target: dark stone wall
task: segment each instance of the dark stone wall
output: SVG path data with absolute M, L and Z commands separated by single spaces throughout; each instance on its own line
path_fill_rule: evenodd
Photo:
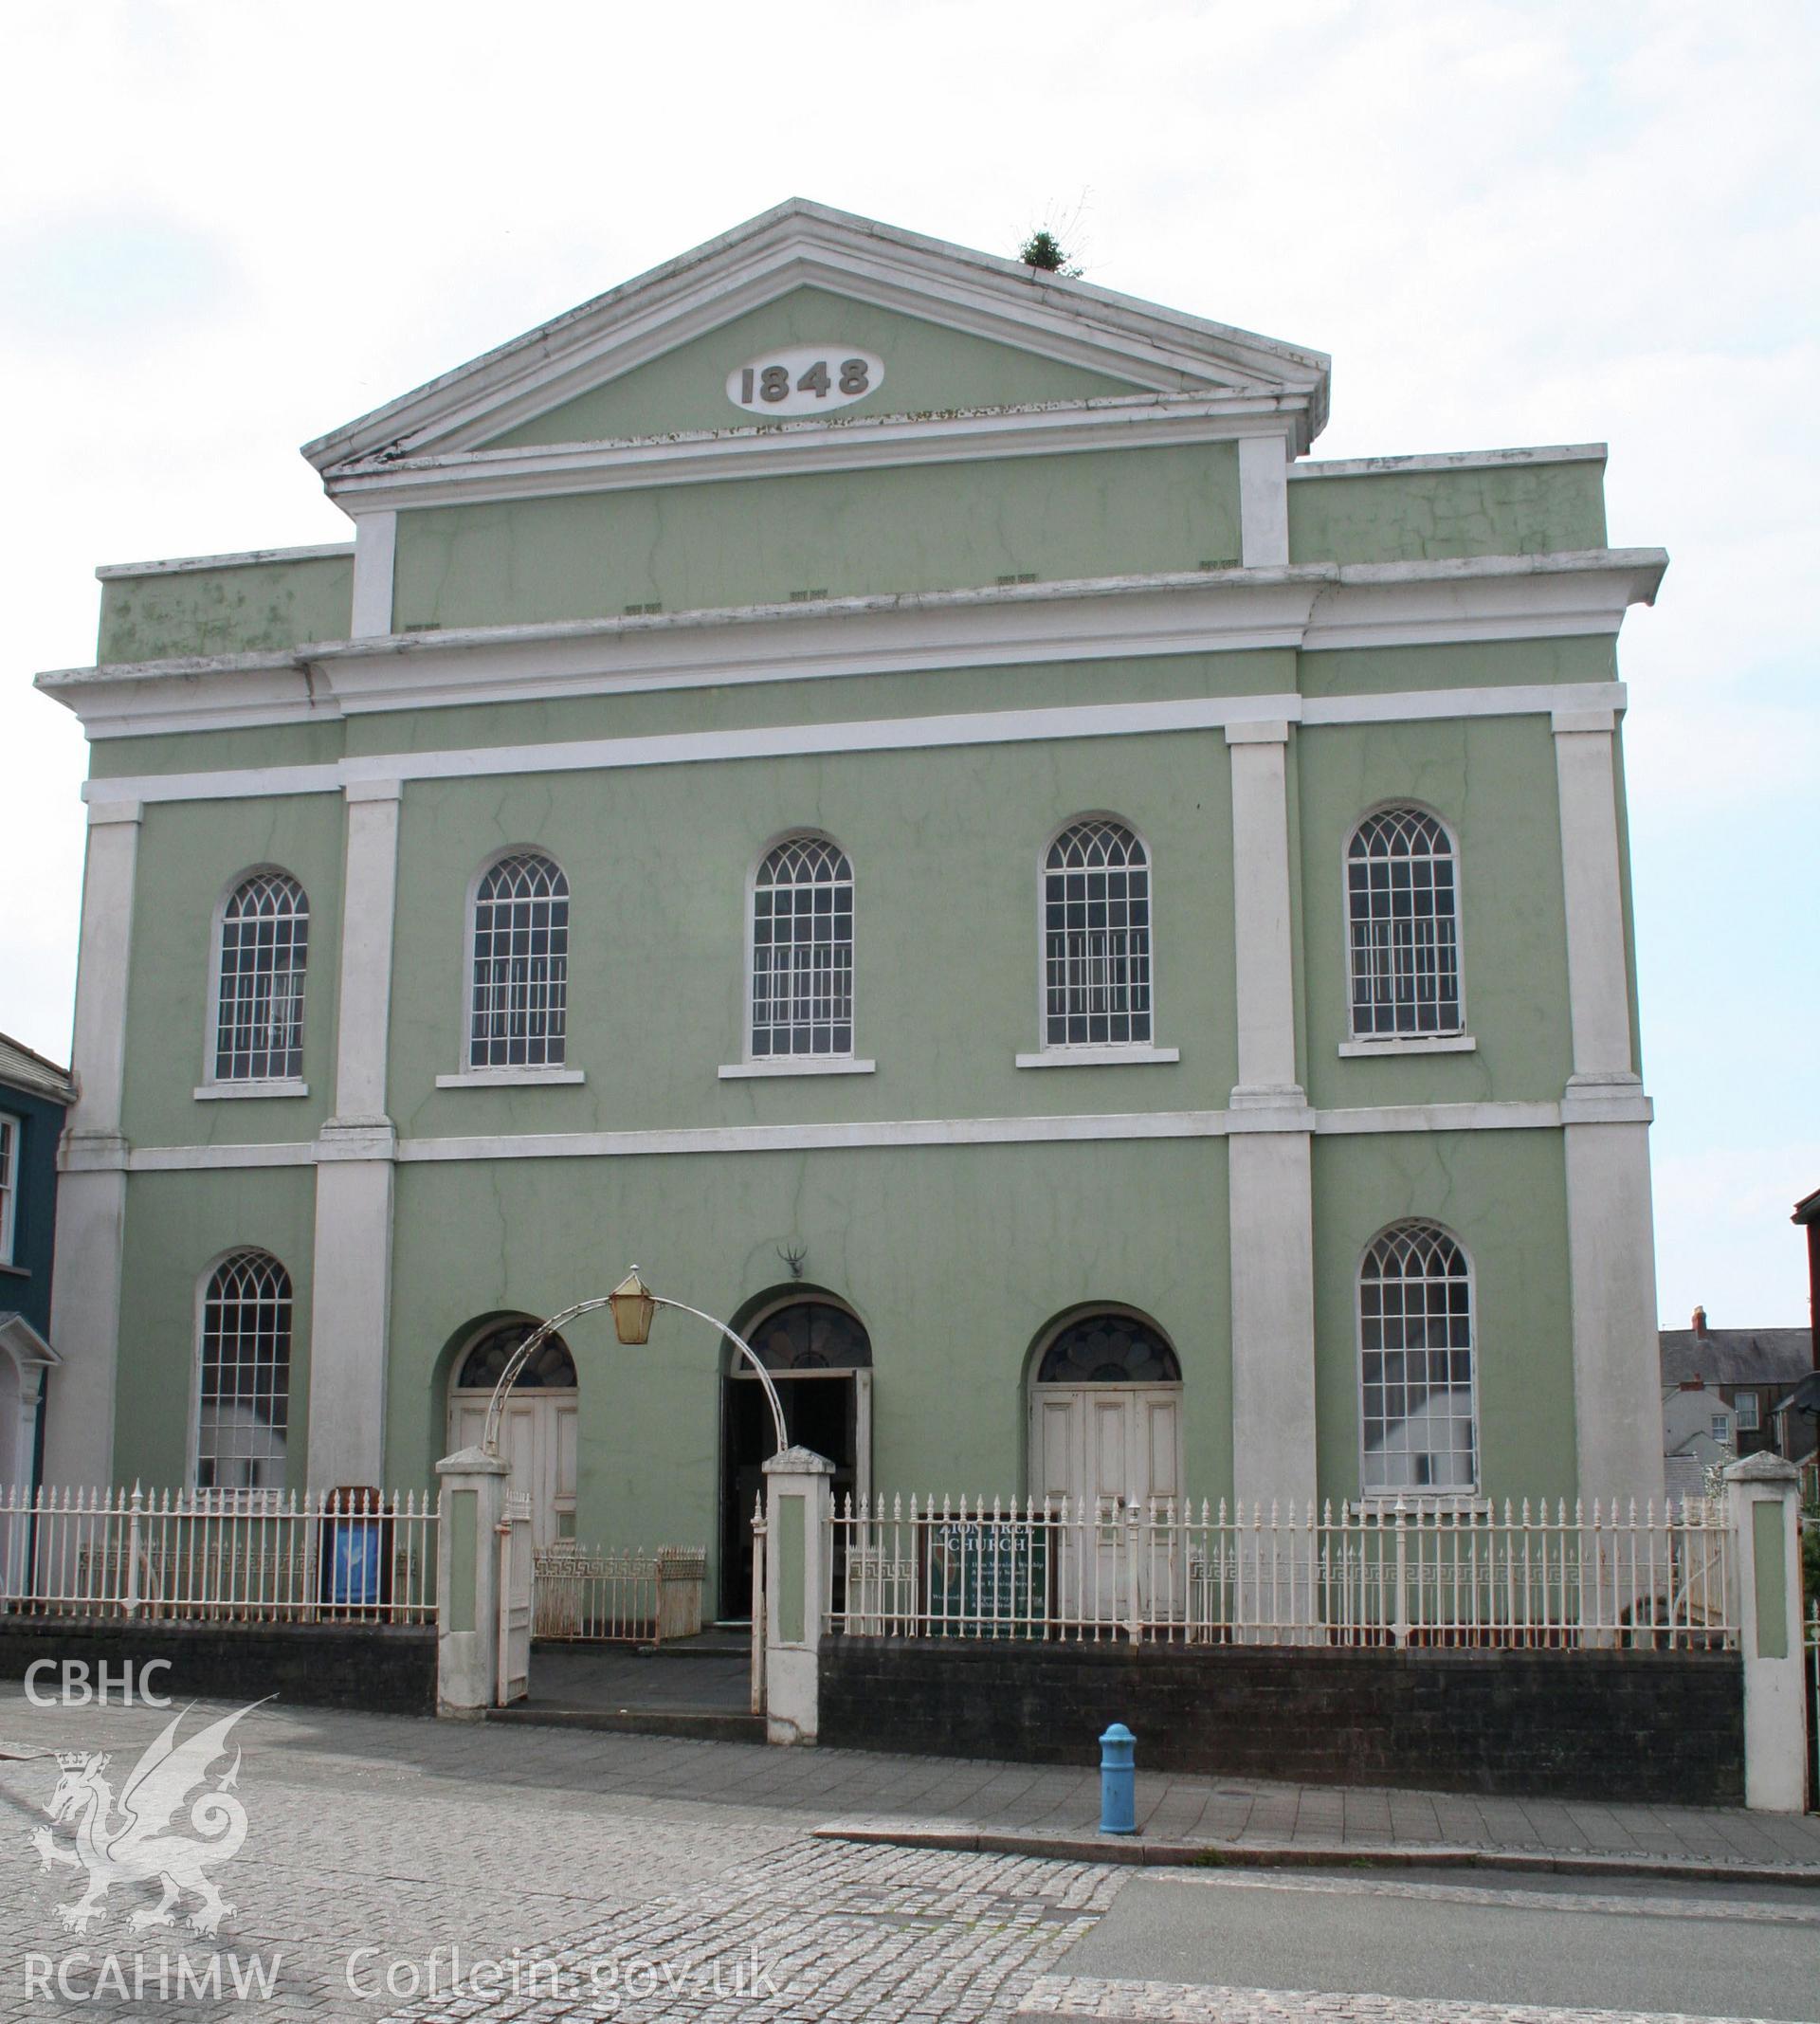
M 155 1676 L 152 1689 L 180 1705 L 191 1698 L 250 1701 L 273 1694 L 282 1705 L 309 1704 L 395 1713 L 434 1714 L 436 1702 L 436 1635 L 433 1628 L 320 1624 L 232 1625 L 149 1623 L 0 1617 L 0 1679 L 22 1680 L 34 1660 L 86 1662 L 91 1687 L 105 1664 L 110 1681 L 118 1683 L 127 1661 L 136 1668 L 153 1660 L 169 1660 L 171 1670 Z M 56 1676 L 40 1673 L 36 1690 L 46 1695 L 59 1689 Z
M 1743 1798 L 1742 1667 L 1737 1654 L 1715 1652 L 1419 1650 L 1088 1645 L 843 1637 L 822 1646 L 819 1738 L 828 1745 L 1097 1766 L 1099 1733 L 1118 1720 L 1137 1733 L 1138 1768 L 1334 1784 L 1374 1784 L 1461 1792 L 1738 1805 Z

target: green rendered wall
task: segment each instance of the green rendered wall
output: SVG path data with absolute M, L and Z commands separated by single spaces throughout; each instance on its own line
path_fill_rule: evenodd
M 314 722 L 103 738 L 89 746 L 89 777 L 100 780 L 156 774 L 253 769 L 336 761 L 346 750 L 345 720 L 336 716 Z
M 98 663 L 137 663 L 172 657 L 231 654 L 350 637 L 353 563 L 351 553 L 340 556 L 103 579 Z
M 490 448 L 754 427 L 766 418 L 728 401 L 724 384 L 729 372 L 782 345 L 828 342 L 872 353 L 884 360 L 885 377 L 879 391 L 836 411 L 841 419 L 1127 395 L 1144 391 L 1123 380 L 821 289 L 800 288 L 492 438 L 484 447 Z
M 1226 1152 L 1220 1140 L 897 1149 L 402 1165 L 398 1176 L 387 1478 L 405 1485 L 423 1480 L 445 1438 L 444 1399 L 453 1349 L 475 1319 L 507 1309 L 544 1313 L 611 1286 L 634 1259 L 655 1289 L 725 1316 L 787 1278 L 778 1247 L 803 1250 L 805 1279 L 849 1301 L 869 1328 L 874 1358 L 874 1486 L 887 1492 L 1013 1496 L 1024 1488 L 1027 1357 L 1046 1324 L 1083 1302 L 1133 1304 L 1167 1330 L 1183 1363 L 1186 1484 L 1196 1498 L 1231 1492 Z M 661 1313 L 648 1348 L 620 1349 L 604 1316 L 579 1321 L 569 1333 L 581 1394 L 579 1536 L 625 1542 L 716 1540 L 720 1349 L 703 1325 Z
M 330 1109 L 341 911 L 343 835 L 341 797 L 325 794 L 253 800 L 147 803 L 136 865 L 122 1129 L 136 1145 L 239 1143 L 309 1140 Z M 214 1016 L 208 985 L 219 908 L 228 889 L 251 869 L 282 867 L 302 883 L 311 912 L 304 1012 L 304 1074 L 308 1097 L 196 1101 L 192 1094 L 210 1066 Z
M 1291 561 L 1370 562 L 1446 558 L 1480 555 L 1519 555 L 1592 549 L 1606 545 L 1602 461 L 1577 460 L 1570 463 L 1497 465 L 1455 470 L 1421 470 L 1296 479 L 1288 487 Z
M 609 1286 L 634 1256 L 654 1286 L 728 1316 L 783 1280 L 780 1249 L 802 1251 L 806 1279 L 850 1301 L 869 1327 L 874 1352 L 874 1485 L 886 1492 L 1011 1495 L 1023 1489 L 1028 1350 L 1048 1322 L 1083 1303 L 1126 1303 L 1154 1317 L 1174 1341 L 1183 1365 L 1185 1484 L 1192 1497 L 1230 1495 L 1230 1364 L 1225 1144 L 1218 1140 L 407 1164 L 398 1173 L 386 1471 L 390 1485 L 424 1486 L 446 1442 L 445 1400 L 453 1348 L 478 1320 L 503 1311 L 545 1312 Z M 1356 1260 L 1374 1234 L 1401 1217 L 1432 1216 L 1457 1234 L 1472 1258 L 1478 1322 L 1484 1486 L 1493 1499 L 1574 1496 L 1573 1382 L 1560 1135 L 1550 1131 L 1317 1138 L 1314 1152 L 1319 1494 L 1337 1501 L 1357 1492 Z M 261 1244 L 287 1264 L 297 1287 L 293 1457 L 306 1421 L 312 1176 L 304 1170 L 134 1176 L 129 1185 L 127 1269 L 133 1320 L 121 1363 L 118 1468 L 157 1485 L 183 1481 L 193 1371 L 196 1286 L 216 1256 L 237 1244 Z M 622 1543 L 716 1540 L 720 1351 L 705 1327 L 664 1315 L 647 1349 L 622 1350 L 602 1318 L 573 1325 L 581 1396 L 578 1534 Z
M 308 1412 L 315 1174 L 306 1168 L 142 1174 L 128 1178 L 123 1259 L 123 1300 L 115 1418 L 115 1475 L 119 1483 L 172 1489 L 190 1483 L 190 1441 L 196 1389 L 201 1294 L 207 1276 L 226 1252 L 246 1246 L 268 1250 L 289 1270 L 294 1290 L 287 1485 L 302 1488 Z
M 1561 1134 L 1548 1130 L 1316 1137 L 1313 1164 L 1319 1496 L 1338 1502 L 1358 1494 L 1360 1465 L 1356 1274 L 1365 1248 L 1390 1223 L 1413 1216 L 1438 1221 L 1463 1242 L 1472 1266 L 1478 1358 L 1483 1488 L 1495 1502 L 1575 1496 L 1575 1439 L 1565 1185 Z
M 1609 683 L 1618 679 L 1614 639 L 1604 635 L 1514 641 L 1452 643 L 1431 646 L 1303 651 L 1299 657 L 1301 693 L 1310 698 L 1443 689 L 1580 683 Z
M 565 741 L 934 716 L 1295 691 L 1297 660 L 1289 649 L 1265 649 L 810 678 L 370 713 L 334 721 L 102 740 L 91 748 L 91 773 L 98 778 L 204 770 L 330 763 L 342 757 Z
M 726 763 L 717 766 L 409 783 L 402 810 L 391 1064 L 391 1111 L 407 1137 L 780 1122 L 1223 1107 L 1234 1080 L 1229 766 L 1220 732 Z M 1181 1048 L 1178 1064 L 1018 1070 L 1013 1055 L 1038 1048 L 1038 881 L 1042 849 L 1071 817 L 1118 812 L 1142 833 L 1155 858 L 1156 1043 Z M 849 852 L 856 890 L 855 1053 L 878 1061 L 875 1075 L 719 1081 L 718 1067 L 741 1059 L 748 876 L 770 844 L 791 829 L 823 828 Z M 436 1090 L 432 1080 L 462 1067 L 465 921 L 470 883 L 492 854 L 529 844 L 555 853 L 572 885 L 568 1062 L 588 1073 L 585 1086 Z
M 392 607 L 394 629 L 477 626 L 620 615 L 628 605 L 656 602 L 672 611 L 783 603 L 803 591 L 846 595 L 991 586 L 1000 577 L 1031 573 L 1044 581 L 1189 569 L 1239 556 L 1237 456 L 1231 443 L 763 479 L 400 512 Z
M 1302 728 L 1296 746 L 1301 828 L 1301 892 L 1308 1035 L 1305 1088 L 1317 1107 L 1337 1107 L 1435 1102 L 1558 1101 L 1573 1062 L 1567 994 L 1565 911 L 1554 743 L 1548 717 L 1535 716 Z M 1456 842 L 1465 1017 L 1477 1051 L 1341 1060 L 1337 1048 L 1350 1037 L 1343 852 L 1360 818 L 1392 800 L 1424 806 L 1447 823 Z

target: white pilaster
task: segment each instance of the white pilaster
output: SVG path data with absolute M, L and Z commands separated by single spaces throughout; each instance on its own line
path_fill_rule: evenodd
M 1603 1083 L 1633 1079 L 1614 769 L 1614 715 L 1609 710 L 1554 713 L 1565 894 L 1570 1000 L 1574 1076 Z
M 1233 1105 L 1302 1101 L 1296 1067 L 1294 987 L 1286 765 L 1287 723 L 1279 720 L 1238 722 L 1226 727 L 1231 768 L 1238 1073 Z
M 1228 1140 L 1234 1487 L 1239 1502 L 1307 1505 L 1317 1494 L 1311 1149 L 1313 1120 L 1297 1079 L 1285 722 L 1230 725 L 1239 1084 L 1230 1094 L 1236 1127 Z
M 1238 440 L 1242 564 L 1247 568 L 1286 564 L 1289 560 L 1287 489 L 1288 447 L 1284 435 L 1243 436 Z
M 1578 1486 L 1582 1498 L 1661 1503 L 1665 1494 L 1650 1173 L 1647 1123 L 1600 1121 L 1568 1124 L 1564 1132 Z
M 352 610 L 351 638 L 356 639 L 386 636 L 392 630 L 392 618 L 397 513 L 389 510 L 356 517 Z
M 396 863 L 402 784 L 396 779 L 353 781 L 346 788 L 347 828 L 334 1121 L 341 1124 L 383 1121 L 386 1116 L 386 1072 L 396 881 Z
M 127 1008 L 140 807 L 136 801 L 90 808 L 72 1054 L 79 1099 L 68 1116 L 61 1148 L 52 1303 L 54 1339 L 61 1360 L 46 1403 L 45 1481 L 57 1486 L 103 1486 L 113 1480 L 113 1426 L 120 1314 L 127 1145 L 121 1131 Z
M 1563 1103 L 1578 1486 L 1584 1499 L 1661 1500 L 1664 1496 L 1653 1225 L 1646 1102 L 1632 1053 L 1616 793 L 1613 712 L 1594 710 L 1554 713 L 1563 865 L 1573 1070 Z
M 349 785 L 334 1114 L 318 1139 L 312 1302 L 308 1474 L 313 1488 L 348 1484 L 382 1485 L 392 1222 L 395 1133 L 386 1110 L 386 1067 L 401 789 L 397 781 L 363 781 Z

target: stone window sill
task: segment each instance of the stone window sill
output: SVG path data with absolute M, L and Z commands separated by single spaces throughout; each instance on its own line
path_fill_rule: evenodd
M 719 1066 L 718 1072 L 719 1079 L 754 1079 L 846 1074 L 871 1074 L 877 1072 L 875 1060 L 850 1057 L 782 1056 Z
M 467 1070 L 435 1077 L 435 1086 L 440 1089 L 461 1089 L 583 1085 L 586 1079 L 583 1069 L 567 1067 L 506 1067 Z
M 31 1274 L 28 1268 L 7 1260 L 0 1260 L 0 1273 L 20 1279 L 29 1279 Z
M 1084 1047 L 1058 1048 L 1035 1052 L 1015 1054 L 1015 1066 L 1020 1069 L 1163 1064 L 1179 1062 L 1179 1048 L 1148 1046 Z
M 307 1097 L 309 1090 L 306 1081 L 295 1078 L 211 1083 L 197 1086 L 192 1092 L 193 1099 L 199 1101 L 248 1099 L 280 1099 Z
M 1338 1047 L 1338 1057 L 1352 1059 L 1378 1058 L 1410 1055 L 1476 1052 L 1476 1039 L 1467 1033 L 1401 1036 L 1342 1042 Z
M 1401 1491 L 1375 1491 L 1357 1498 L 1350 1506 L 1354 1515 L 1384 1518 L 1393 1515 L 1399 1502 L 1408 1515 L 1495 1516 L 1493 1501 L 1476 1491 L 1427 1491 L 1411 1489 Z

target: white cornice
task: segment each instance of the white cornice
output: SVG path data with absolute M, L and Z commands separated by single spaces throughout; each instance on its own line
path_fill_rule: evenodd
M 1609 447 L 1602 443 L 1570 445 L 1500 448 L 1479 451 L 1371 457 L 1347 460 L 1305 460 L 1293 465 L 1288 471 L 1289 480 L 1312 480 L 1583 463 L 1606 463 Z
M 1191 733 L 1224 729 L 1232 743 L 1234 730 L 1259 720 L 1280 739 L 1292 722 L 1313 726 L 1550 714 L 1564 703 L 1595 698 L 1613 712 L 1625 706 L 1621 684 L 1501 686 L 1303 699 L 1295 693 L 1245 695 L 729 728 L 628 738 L 555 740 L 533 744 L 365 754 L 312 764 L 148 775 L 92 780 L 83 789 L 94 823 L 114 808 L 137 808 L 148 802 L 345 793 L 350 800 L 373 798 L 410 780 L 604 771 L 798 757 Z
M 94 576 L 103 582 L 142 577 L 353 556 L 355 549 L 351 542 L 309 546 L 275 548 L 209 556 L 168 558 L 132 563 L 97 566 Z
M 1325 356 L 1116 293 L 801 200 L 796 198 L 305 446 L 304 453 L 320 471 L 384 449 L 467 448 L 799 286 L 819 286 L 1164 392 L 1214 385 L 1242 392 L 1300 392 L 1310 397 L 1314 432 L 1323 424 L 1329 363 Z
M 391 459 L 373 458 L 337 467 L 325 476 L 325 488 L 349 512 L 475 503 L 723 481 L 1078 452 L 1234 441 L 1254 433 L 1287 437 L 1294 447 L 1307 436 L 1306 394 L 1250 393 L 1213 395 L 1198 391 L 914 415 L 890 415 L 601 442 L 543 446 Z
M 1302 645 L 1305 651 L 1617 633 L 1629 605 L 1653 603 L 1668 560 L 1664 550 L 1599 550 L 1551 555 L 1457 558 L 1429 562 L 1343 566 L 1317 600 Z
M 1289 565 L 848 599 L 651 616 L 401 634 L 304 647 L 294 653 L 224 656 L 45 672 L 37 685 L 81 717 L 91 738 L 327 720 L 372 712 L 943 668 L 1005 666 L 1265 648 L 1312 649 L 1616 633 L 1629 603 L 1652 601 L 1667 559 L 1661 550 L 1602 550 L 1550 556 L 1399 563 Z
M 524 1158 L 582 1158 L 1020 1143 L 1090 1142 L 1221 1138 L 1252 1127 L 1256 1120 L 1224 1109 L 995 1117 L 942 1118 L 829 1123 L 799 1122 L 561 1133 L 424 1137 L 398 1140 L 394 1157 L 405 1163 Z M 1321 1135 L 1559 1129 L 1560 1104 L 1540 1101 L 1416 1104 L 1300 1113 L 1300 1126 Z M 310 1165 L 321 1156 L 317 1143 L 291 1141 L 278 1144 L 166 1146 L 131 1149 L 124 1160 L 134 1173 Z

